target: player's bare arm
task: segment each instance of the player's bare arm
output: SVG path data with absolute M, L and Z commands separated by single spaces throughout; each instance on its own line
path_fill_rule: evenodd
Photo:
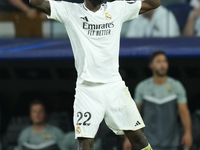
M 43 0 L 30 0 L 29 3 L 36 8 L 48 15 L 50 15 L 51 11 L 50 9 L 50 5 L 49 1 Z
M 160 0 L 146 0 L 142 2 L 142 6 L 140 12 L 140 14 L 142 14 L 153 9 L 154 9 L 158 8 L 161 4 Z

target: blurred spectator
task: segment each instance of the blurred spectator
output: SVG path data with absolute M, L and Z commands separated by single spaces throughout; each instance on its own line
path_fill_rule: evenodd
M 175 3 L 186 3 L 188 1 L 186 0 L 161 0 L 162 5 L 165 6 Z
M 75 135 L 74 131 L 67 133 L 64 138 L 63 142 L 63 146 L 65 149 L 66 150 L 77 150 L 78 148 L 78 141 L 79 140 L 75 139 Z M 94 150 L 99 150 L 103 149 L 101 147 L 101 139 L 97 137 L 95 140 L 94 145 Z
M 191 4 L 194 8 L 190 13 L 190 14 L 187 21 L 183 34 L 186 36 L 200 36 L 200 0 L 193 0 L 191 3 Z
M 180 32 L 178 24 L 172 12 L 168 11 L 165 7 L 161 6 L 160 7 L 154 10 L 148 12 L 143 15 L 139 16 L 138 20 L 137 21 L 133 20 L 128 22 L 123 25 L 122 32 L 121 36 L 124 37 L 130 38 L 137 37 L 173 37 L 180 36 Z
M 196 8 L 200 7 L 200 1 L 198 0 L 191 0 L 190 5 L 195 8 Z
M 161 51 L 156 51 L 150 56 L 150 60 L 149 64 L 151 71 L 152 69 L 153 76 L 145 80 L 138 84 L 136 88 L 135 95 L 135 100 L 139 110 L 141 113 L 143 118 L 146 125 L 144 129 L 145 134 L 151 145 L 154 150 L 178 150 L 179 145 L 182 144 L 185 149 L 189 149 L 192 145 L 191 122 L 190 114 L 188 109 L 187 102 L 186 93 L 184 88 L 180 82 L 172 78 L 167 76 L 168 64 L 167 58 L 165 53 Z M 178 113 L 185 131 L 182 138 L 181 143 L 179 138 L 180 137 L 179 132 Z M 127 139 L 124 144 L 124 150 L 128 150 L 132 147 Z
M 21 0 L 9 0 L 10 3 L 17 8 L 23 12 L 26 13 L 27 17 L 31 19 L 33 19 L 37 18 L 38 14 L 37 10 L 33 8 L 29 7 L 30 6 L 23 1 Z M 40 15 L 41 19 L 45 19 L 46 17 L 47 16 L 43 13 L 40 13 Z M 27 3 L 30 1 L 26 0 Z
M 32 122 L 32 126 L 28 127 L 21 132 L 19 137 L 18 139 L 18 143 L 17 150 L 42 150 L 62 150 L 62 140 L 64 136 L 62 131 L 56 127 L 53 126 L 46 123 L 47 118 L 46 114 L 46 110 L 45 107 L 41 101 L 37 100 L 36 100 L 30 104 L 30 117 Z

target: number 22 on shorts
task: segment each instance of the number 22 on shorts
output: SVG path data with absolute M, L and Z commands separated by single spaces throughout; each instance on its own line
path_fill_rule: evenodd
M 89 126 L 90 124 L 91 123 L 87 123 L 90 121 L 91 117 L 92 117 L 90 112 L 86 112 L 85 111 L 84 116 L 82 112 L 78 112 L 77 115 L 78 120 L 77 121 L 76 125 L 80 126 L 81 125 L 83 124 L 85 126 Z

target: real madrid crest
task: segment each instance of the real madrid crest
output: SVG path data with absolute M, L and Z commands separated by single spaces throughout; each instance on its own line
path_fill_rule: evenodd
M 79 134 L 81 133 L 81 128 L 79 127 L 76 128 L 76 133 Z
M 112 18 L 112 17 L 109 13 L 105 13 L 105 19 L 107 20 L 111 20 Z

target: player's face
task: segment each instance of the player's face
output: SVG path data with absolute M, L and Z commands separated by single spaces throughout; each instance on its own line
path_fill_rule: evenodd
M 166 56 L 162 54 L 158 55 L 154 58 L 154 59 L 150 65 L 150 67 L 154 74 L 156 74 L 158 76 L 163 77 L 161 76 L 165 76 L 167 75 L 168 67 L 168 62 Z
M 43 105 L 39 104 L 35 104 L 37 105 L 34 105 L 31 107 L 30 114 L 31 119 L 34 125 L 35 124 L 40 124 L 45 122 L 46 117 L 46 113 L 44 108 Z
M 89 2 L 90 2 L 95 6 L 101 5 L 103 2 L 103 0 L 89 0 Z

